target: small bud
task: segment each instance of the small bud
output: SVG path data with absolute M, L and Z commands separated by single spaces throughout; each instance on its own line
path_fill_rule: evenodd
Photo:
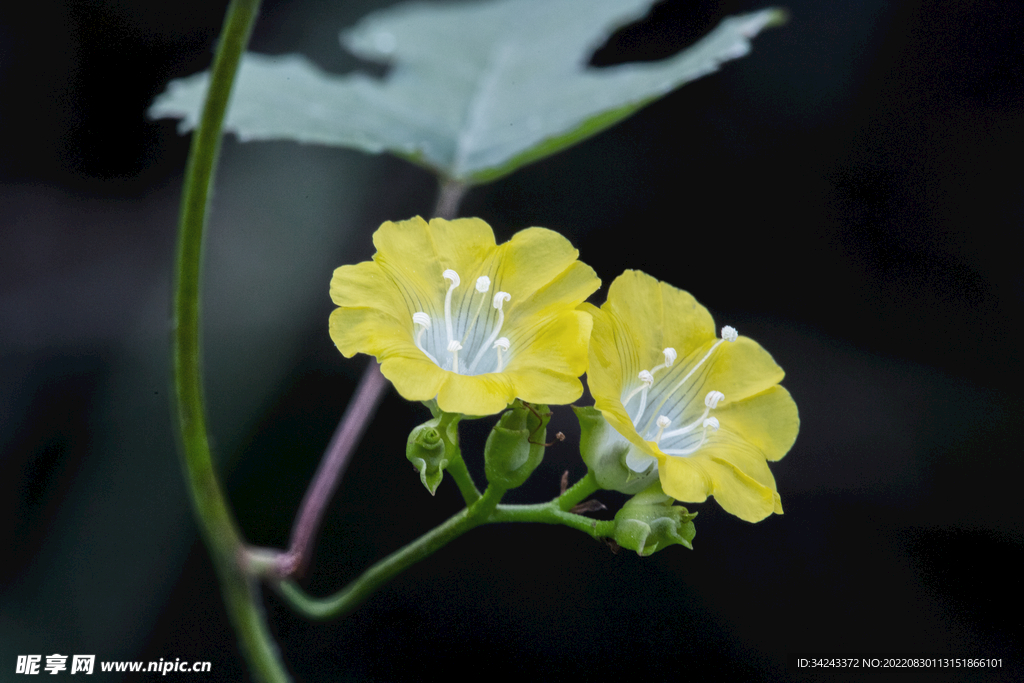
M 674 500 L 663 492 L 658 482 L 625 503 L 615 516 L 614 539 L 620 546 L 635 551 L 641 556 L 648 556 L 661 549 L 677 543 L 692 549 L 691 542 L 695 536 L 695 528 L 692 522 L 697 513 L 689 513 L 686 508 L 673 504 Z
M 515 488 L 523 484 L 541 462 L 545 447 L 546 428 L 551 416 L 550 410 L 544 405 L 525 405 L 517 400 L 500 418 L 488 437 L 484 448 L 485 471 L 488 482 L 505 489 Z
M 452 462 L 461 456 L 458 438 L 458 423 L 463 417 L 458 414 L 445 413 L 438 409 L 434 401 L 424 402 L 435 417 L 412 429 L 407 442 L 406 456 L 420 474 L 421 481 L 430 494 L 434 495 L 443 477 L 443 470 Z
M 443 477 L 443 471 L 450 461 L 446 457 L 446 448 L 439 429 L 432 425 L 436 420 L 431 420 L 414 428 L 410 434 L 407 442 L 406 457 L 412 463 L 419 473 L 421 482 L 433 496 Z
M 636 494 L 659 479 L 654 459 L 642 453 L 616 431 L 604 418 L 600 411 L 592 407 L 573 407 L 581 427 L 580 451 L 583 459 L 593 473 L 598 484 L 602 489 L 619 491 L 628 494 Z M 628 466 L 627 457 L 631 454 L 642 456 L 628 459 L 634 463 L 650 461 L 650 466 L 637 468 L 643 471 L 638 472 Z

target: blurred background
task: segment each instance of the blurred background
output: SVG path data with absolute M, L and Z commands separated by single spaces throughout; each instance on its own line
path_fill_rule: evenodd
M 299 681 L 404 680 L 488 670 L 547 679 L 845 680 L 844 676 L 792 671 L 786 657 L 797 652 L 912 653 L 1003 658 L 1002 671 L 933 671 L 928 680 L 1021 681 L 1024 649 L 1018 600 L 1022 559 L 1020 339 L 1023 311 L 1021 142 L 1024 138 L 1024 7 L 1013 2 L 790 1 L 791 22 L 758 36 L 751 55 L 673 93 L 594 139 L 467 194 L 461 213 L 487 219 L 502 242 L 523 226 L 542 225 L 566 233 L 607 284 L 625 268 L 638 268 L 692 292 L 716 317 L 760 342 L 781 364 L 803 420 L 796 447 L 774 469 L 786 514 L 751 525 L 701 503 L 693 552 L 677 546 L 643 559 L 561 527 L 505 526 L 474 530 L 385 587 L 349 618 L 308 623 L 271 595 L 265 603 L 285 660 Z M 144 111 L 169 80 L 207 69 L 227 2 L 40 1 L 0 9 L 0 549 L 0 678 L 10 678 L 17 654 L 96 654 L 99 660 L 211 660 L 210 681 L 248 678 L 187 501 L 172 427 L 169 388 L 170 284 L 177 206 L 188 143 L 170 120 L 150 121 Z M 367 360 L 343 360 L 326 334 L 331 270 L 371 257 L 371 233 L 382 221 L 431 213 L 436 187 L 430 174 L 391 157 L 288 143 L 239 143 L 229 136 L 222 152 L 205 255 L 205 364 L 211 436 L 237 518 L 253 544 L 285 547 L 298 503 Z M 430 499 L 403 455 L 405 434 L 428 413 L 388 394 L 333 501 L 304 584 L 314 593 L 334 592 L 371 564 L 458 511 L 462 501 L 449 481 Z M 337 32 L 386 2 L 265 1 L 250 49 L 273 54 L 301 52 L 330 71 L 385 70 L 357 62 L 338 46 Z M 667 1 L 641 22 L 618 31 L 592 58 L 593 67 L 663 58 L 690 44 L 729 14 L 760 8 L 759 2 Z M 556 495 L 563 470 L 582 477 L 573 416 L 562 407 L 551 425 L 568 436 L 509 502 L 540 502 Z M 465 453 L 477 452 L 490 426 L 480 421 L 464 431 Z M 601 493 L 613 513 L 623 498 Z

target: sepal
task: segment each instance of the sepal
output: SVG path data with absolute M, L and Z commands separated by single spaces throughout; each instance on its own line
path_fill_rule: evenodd
M 692 549 L 691 542 L 695 536 L 695 527 L 692 522 L 697 513 L 689 513 L 685 507 L 673 505 L 674 500 L 663 492 L 659 483 L 655 484 L 627 501 L 615 516 L 614 539 L 619 546 L 636 551 L 639 556 L 646 557 L 663 548 L 676 544 Z
M 541 462 L 545 447 L 546 428 L 552 414 L 546 405 L 524 404 L 517 399 L 507 411 L 503 413 L 489 435 L 484 449 L 485 471 L 488 482 L 507 490 L 521 486 Z
M 581 428 L 580 450 L 582 458 L 594 475 L 599 487 L 606 490 L 614 490 L 629 494 L 639 493 L 658 480 L 657 468 L 651 460 L 652 467 L 642 473 L 638 473 L 629 468 L 626 463 L 627 456 L 636 447 L 618 433 L 605 419 L 600 410 L 593 407 L 573 407 Z

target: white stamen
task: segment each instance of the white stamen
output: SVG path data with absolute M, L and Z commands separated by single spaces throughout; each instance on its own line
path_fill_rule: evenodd
M 735 342 L 738 337 L 738 333 L 736 329 L 732 327 L 727 325 L 722 328 L 721 333 L 722 338 L 727 341 L 731 342 Z
M 659 443 L 662 438 L 665 428 L 671 424 L 671 420 L 667 416 L 661 415 L 657 419 L 656 423 L 659 428 L 653 440 L 656 444 Z
M 501 330 L 504 320 L 503 303 L 511 300 L 511 295 L 506 292 L 498 291 L 493 298 L 493 306 L 498 312 L 498 320 L 494 329 L 484 342 L 480 347 L 472 363 L 469 367 L 469 372 L 472 373 L 487 350 L 491 349 L 494 342 Z
M 423 333 L 431 327 L 431 320 L 428 314 L 422 311 L 414 313 L 412 317 L 414 323 L 417 327 L 415 338 L 415 346 L 422 352 L 433 362 L 437 365 L 440 365 L 435 357 L 423 347 L 422 340 Z
M 510 348 L 510 343 L 509 339 L 505 337 L 501 337 L 495 341 L 492 348 L 496 349 L 497 361 L 497 367 L 495 371 L 500 373 L 503 368 L 502 350 L 506 351 Z
M 660 369 L 671 367 L 677 356 L 675 350 L 672 348 L 667 348 L 662 351 L 665 357 L 665 362 L 653 367 L 650 371 L 652 375 Z
M 691 448 L 681 449 L 662 449 L 663 454 L 675 456 L 685 456 L 690 455 L 698 451 L 703 445 L 707 438 L 707 432 L 709 428 L 716 432 L 719 428 L 719 422 L 715 417 L 704 419 L 703 424 L 704 429 L 700 442 Z
M 665 401 L 678 390 L 708 359 L 717 348 L 725 340 L 721 339 L 715 342 L 715 343 L 703 357 L 666 395 Z
M 708 418 L 711 409 L 716 408 L 718 403 L 725 398 L 723 393 L 716 391 L 710 391 L 705 398 L 705 402 L 706 408 L 701 416 L 689 424 L 683 427 L 664 434 L 662 438 L 668 438 L 682 435 L 690 432 L 702 425 L 706 427 L 707 419 L 715 420 L 715 425 L 718 424 L 716 418 Z
M 644 383 L 641 388 L 641 398 L 637 415 L 633 422 L 634 427 L 638 426 L 639 421 L 642 417 L 646 408 L 648 392 L 651 385 L 647 383 Z
M 465 331 L 462 341 L 463 345 L 468 340 L 473 329 L 480 316 L 481 310 L 487 297 L 481 297 L 479 300 L 470 322 Z M 477 279 L 475 287 L 478 292 L 482 293 L 486 293 L 490 286 L 490 279 L 486 276 L 482 276 Z
M 460 283 L 460 278 L 454 270 L 448 269 L 443 272 L 444 278 L 452 282 L 446 294 L 444 308 L 447 339 L 450 345 L 454 338 L 451 314 L 451 304 L 452 294 L 454 290 Z
M 641 400 L 638 414 L 633 424 L 636 426 L 645 409 L 647 393 L 649 389 L 653 384 L 654 379 L 652 373 L 646 370 L 642 370 L 638 373 L 638 377 L 641 381 L 641 385 L 628 394 L 626 398 L 623 402 L 623 406 L 627 405 L 632 398 L 638 393 L 641 393 Z
M 447 351 L 451 352 L 453 356 L 453 363 L 452 372 L 459 374 L 458 363 L 458 352 L 463 348 L 462 344 L 455 340 L 453 340 L 448 342 Z

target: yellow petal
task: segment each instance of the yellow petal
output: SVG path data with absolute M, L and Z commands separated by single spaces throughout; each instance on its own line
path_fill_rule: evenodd
M 606 305 L 620 320 L 624 328 L 633 338 L 643 366 L 648 368 L 663 361 L 662 350 L 667 347 L 675 348 L 681 361 L 690 351 L 717 337 L 711 314 L 687 292 L 673 287 L 639 271 L 627 270 L 611 284 Z
M 556 232 L 543 228 L 526 228 L 515 234 L 510 241 L 499 247 L 501 262 L 497 278 L 503 290 L 513 295 L 513 301 L 525 301 L 540 289 L 547 286 L 558 278 L 577 261 L 578 252 L 565 237 Z M 596 286 L 576 302 L 578 304 L 597 288 Z M 596 279 L 591 269 L 590 275 Z
M 377 251 L 373 259 L 389 279 L 393 281 L 413 311 L 430 309 L 419 308 L 415 302 L 431 302 L 443 297 L 448 285 L 440 275 L 447 266 L 442 266 L 426 222 L 419 216 L 409 220 L 396 223 L 386 222 L 374 233 L 373 241 Z
M 426 401 L 434 398 L 438 395 L 448 376 L 452 374 L 443 370 L 424 357 L 396 356 L 383 357 L 380 368 L 383 375 L 392 382 L 399 394 L 408 400 L 419 401 Z
M 487 223 L 477 218 L 462 218 L 450 221 L 440 218 L 432 218 L 429 224 L 428 234 L 432 240 L 432 250 L 438 257 L 444 268 L 453 268 L 462 275 L 467 271 L 474 270 L 478 264 L 496 255 L 497 249 L 493 231 Z
M 583 386 L 577 377 L 560 373 L 551 372 L 542 368 L 530 368 L 521 371 L 504 373 L 515 384 L 519 398 L 530 403 L 537 403 L 561 405 L 571 403 L 579 399 L 583 391 Z
M 758 394 L 779 383 L 784 378 L 784 371 L 762 347 L 750 338 L 740 336 L 735 342 L 725 342 L 719 346 L 711 360 L 711 365 L 703 384 L 705 391 L 716 390 L 726 395 L 722 405 Z
M 375 308 L 387 313 L 399 321 L 409 316 L 408 309 L 425 310 L 418 306 L 417 297 L 411 300 L 403 295 L 392 278 L 388 277 L 378 263 L 370 261 L 352 265 L 341 266 L 334 271 L 330 286 L 330 293 L 333 301 L 337 306 L 356 308 Z
M 522 350 L 513 356 L 507 367 L 510 372 L 532 367 L 578 377 L 587 369 L 587 349 L 593 324 L 591 315 L 582 311 L 570 310 L 535 321 L 537 325 L 529 327 L 520 326 L 510 333 L 511 346 Z
M 528 324 L 530 318 L 549 315 L 554 311 L 563 310 L 567 304 L 575 308 L 600 287 L 600 280 L 590 266 L 577 261 L 556 275 L 551 281 L 536 289 L 527 297 L 514 298 L 510 303 L 509 318 L 510 325 Z M 508 285 L 507 279 L 501 286 Z
M 683 502 L 703 502 L 709 494 L 713 496 L 721 507 L 728 512 L 747 521 L 754 522 L 759 521 L 775 511 L 776 504 L 774 491 L 760 484 L 729 462 L 709 459 L 694 460 L 687 458 L 666 457 L 659 465 L 660 480 L 665 493 Z
M 503 373 L 498 373 L 470 376 L 446 372 L 444 383 L 437 395 L 438 405 L 446 412 L 470 415 L 490 415 L 500 412 L 516 399 L 518 389 L 513 383 L 511 377 Z
M 374 355 L 380 360 L 383 356 L 396 353 L 407 355 L 422 355 L 412 342 L 409 330 L 411 323 L 403 323 L 384 312 L 368 308 L 339 308 L 332 312 L 329 321 L 330 336 L 344 356 L 350 357 L 360 352 Z
M 792 448 L 799 430 L 799 417 L 796 405 L 788 391 L 780 386 L 773 386 L 764 392 L 740 402 L 724 404 L 714 412 L 723 427 L 727 426 L 729 431 L 735 433 L 757 448 L 768 461 L 778 461 Z

